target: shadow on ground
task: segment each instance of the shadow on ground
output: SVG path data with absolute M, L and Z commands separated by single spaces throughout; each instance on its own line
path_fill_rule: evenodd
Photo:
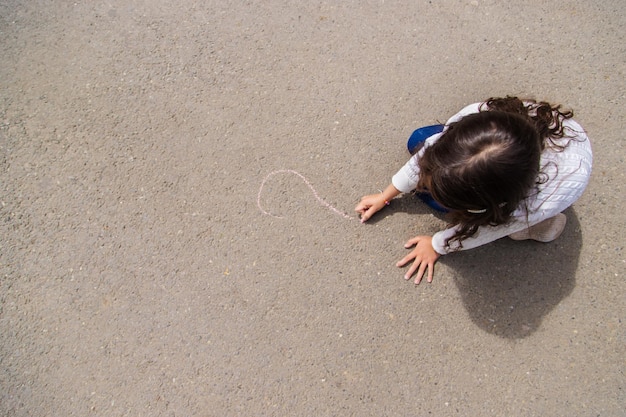
M 484 331 L 505 338 L 517 339 L 527 337 L 538 329 L 544 317 L 571 293 L 575 285 L 575 276 L 582 244 L 581 228 L 574 208 L 565 211 L 568 221 L 562 236 L 553 243 L 541 243 L 533 241 L 515 241 L 505 238 L 481 247 L 441 258 L 439 262 L 452 269 L 452 277 L 459 290 L 463 302 L 473 322 Z M 407 195 L 397 199 L 394 211 L 421 215 L 434 212 L 422 203 L 415 203 L 416 197 Z M 434 213 L 437 218 L 444 219 L 445 215 Z
M 544 317 L 572 292 L 575 285 L 575 278 L 582 241 L 580 225 L 575 210 L 571 208 L 565 211 L 568 221 L 562 236 L 554 242 L 542 243 L 531 241 L 515 241 L 505 238 L 491 244 L 469 251 L 444 258 L 447 266 L 454 270 L 453 277 L 466 308 L 473 322 L 486 332 L 505 338 L 517 339 L 527 337 L 538 329 Z

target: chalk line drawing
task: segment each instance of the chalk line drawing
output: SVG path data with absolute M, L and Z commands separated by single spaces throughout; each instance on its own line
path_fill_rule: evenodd
M 357 219 L 354 217 L 350 216 L 334 207 L 319 196 L 317 192 L 310 182 L 301 174 L 295 170 L 287 169 L 281 169 L 270 172 L 263 180 L 259 189 L 257 199 L 257 205 L 259 209 L 263 214 L 276 218 L 284 218 L 284 216 L 275 215 L 265 210 L 261 203 L 261 199 L 264 187 L 267 181 L 272 177 L 278 174 L 290 174 L 298 176 L 309 188 L 318 202 L 323 206 L 327 208 L 336 214 L 346 219 L 351 220 Z

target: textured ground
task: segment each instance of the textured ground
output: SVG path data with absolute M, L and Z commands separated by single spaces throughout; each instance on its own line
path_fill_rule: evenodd
M 622 1 L 505 2 L 489 1 L 347 1 L 343 2 L 146 0 L 98 2 L 2 0 L 0 9 L 0 416 L 623 416 L 626 408 L 624 173 L 626 18 Z M 403 144 L 414 127 L 444 120 L 467 103 L 505 94 L 535 97 L 569 105 L 594 142 L 595 170 L 586 194 L 569 212 L 565 235 L 551 244 L 505 241 L 441 259 L 432 285 L 412 286 L 393 264 L 404 255 L 403 243 L 414 234 L 435 232 L 445 223 L 411 198 L 399 198 L 369 225 L 325 208 L 315 195 L 349 216 L 360 196 L 383 188 L 407 157 Z

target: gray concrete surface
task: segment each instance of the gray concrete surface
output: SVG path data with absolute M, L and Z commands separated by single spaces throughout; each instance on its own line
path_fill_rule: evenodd
M 377 1 L 345 2 L 147 0 L 96 2 L 3 0 L 0 4 L 0 416 L 625 416 L 624 173 L 626 19 L 623 1 Z M 385 186 L 407 156 L 403 144 L 414 127 L 446 119 L 467 103 L 506 94 L 542 99 L 570 106 L 594 142 L 595 170 L 586 194 L 569 212 L 564 236 L 549 244 L 505 240 L 440 260 L 433 284 L 415 286 L 403 280 L 395 262 L 404 255 L 403 243 L 414 234 L 435 232 L 445 223 L 411 198 L 400 198 L 371 224 L 363 225 L 321 205 L 303 178 L 277 170 L 296 170 L 328 204 L 349 215 L 360 197 Z

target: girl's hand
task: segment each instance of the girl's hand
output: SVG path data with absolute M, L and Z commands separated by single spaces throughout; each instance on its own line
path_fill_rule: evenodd
M 427 268 L 428 268 L 427 282 L 432 282 L 434 269 L 434 265 L 441 255 L 434 250 L 432 246 L 432 236 L 418 236 L 411 239 L 405 244 L 405 248 L 409 248 L 414 245 L 416 246 L 411 252 L 397 263 L 397 267 L 401 267 L 413 260 L 413 263 L 407 272 L 404 277 L 408 281 L 417 270 L 417 274 L 415 278 L 415 284 L 419 284 Z
M 367 195 L 363 197 L 358 205 L 356 206 L 355 211 L 359 213 L 362 223 L 366 222 L 371 216 L 377 212 L 386 205 L 386 201 L 382 192 L 377 194 Z
M 369 195 L 362 197 L 360 203 L 356 206 L 355 211 L 359 213 L 361 217 L 361 223 L 366 222 L 374 214 L 386 205 L 396 196 L 401 193 L 391 183 L 385 190 L 378 194 Z

